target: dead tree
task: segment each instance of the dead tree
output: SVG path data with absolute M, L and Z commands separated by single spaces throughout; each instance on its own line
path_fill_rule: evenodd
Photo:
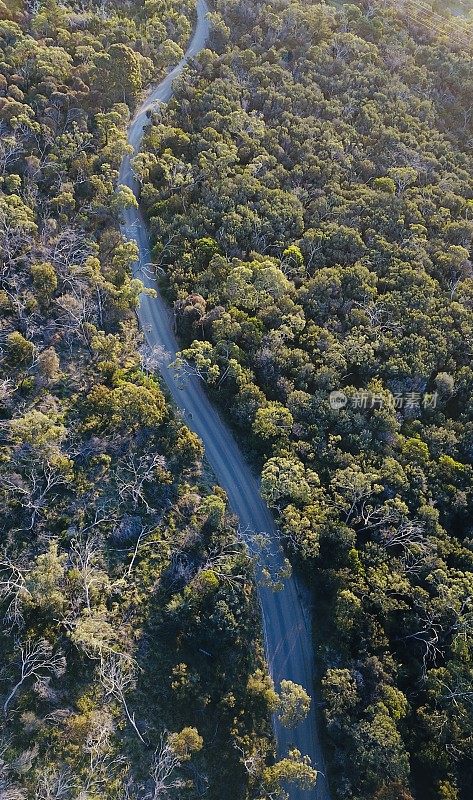
M 33 677 L 39 680 L 44 677 L 44 673 L 51 673 L 57 677 L 62 674 L 65 668 L 65 660 L 63 654 L 59 652 L 54 653 L 51 645 L 46 639 L 41 639 L 36 642 L 29 639 L 22 643 L 17 644 L 20 656 L 20 678 L 14 686 L 5 701 L 3 708 L 5 716 L 7 715 L 9 706 L 18 691 L 29 678 Z
M 73 540 L 71 544 L 71 561 L 73 565 L 79 573 L 84 594 L 85 603 L 88 611 L 91 611 L 91 593 L 94 588 L 100 588 L 107 580 L 107 576 L 100 567 L 102 553 L 101 546 L 102 542 L 100 536 L 85 535 L 81 534 L 78 538 Z
M 160 800 L 168 796 L 169 790 L 183 788 L 185 781 L 175 775 L 176 771 L 181 767 L 181 760 L 174 750 L 169 741 L 169 737 L 167 732 L 163 732 L 161 736 L 160 746 L 156 750 L 153 758 L 151 775 L 154 785 L 153 790 L 145 795 L 144 800 Z
M 8 605 L 3 619 L 8 633 L 14 628 L 22 628 L 24 623 L 23 612 L 23 599 L 29 595 L 26 584 L 26 570 L 15 564 L 10 558 L 6 557 L 0 562 L 0 599 L 5 599 L 8 603 Z
M 110 655 L 101 659 L 99 676 L 101 682 L 106 692 L 106 695 L 110 695 L 120 702 L 125 712 L 127 719 L 141 742 L 146 743 L 139 730 L 135 721 L 135 715 L 129 709 L 126 697 L 126 693 L 135 687 L 134 661 L 122 655 Z
M 74 785 L 70 772 L 67 768 L 57 771 L 50 767 L 46 767 L 39 777 L 35 792 L 35 796 L 36 800 L 65 800 L 70 797 L 70 793 Z
M 153 483 L 156 479 L 156 471 L 165 469 L 166 463 L 164 456 L 158 454 L 154 455 L 129 453 L 124 459 L 117 471 L 116 475 L 116 479 L 118 487 L 118 494 L 121 500 L 126 503 L 130 501 L 135 509 L 139 504 L 143 505 L 148 513 L 153 510 L 149 504 L 146 497 L 146 485 Z

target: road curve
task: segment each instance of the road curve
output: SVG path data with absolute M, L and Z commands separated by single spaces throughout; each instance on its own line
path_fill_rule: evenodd
M 183 384 L 168 365 L 174 360 L 178 347 L 173 331 L 172 313 L 159 293 L 157 297 L 142 296 L 138 313 L 139 320 L 149 346 L 164 354 L 159 367 L 163 379 L 174 401 L 185 415 L 185 421 L 203 441 L 207 459 L 219 483 L 226 490 L 232 511 L 238 516 L 241 529 L 250 549 L 258 554 L 260 566 L 269 568 L 274 575 L 284 567 L 284 557 L 272 516 L 260 495 L 258 481 L 245 460 L 230 430 L 208 398 L 199 379 L 187 378 Z M 288 679 L 305 687 L 312 697 L 312 709 L 307 719 L 292 730 L 285 729 L 274 718 L 274 728 L 280 757 L 293 747 L 310 756 L 312 764 L 320 771 L 315 789 L 306 792 L 293 787 L 290 791 L 290 800 L 330 800 L 315 710 L 313 652 L 309 603 L 303 602 L 304 589 L 293 576 L 285 580 L 281 591 L 260 587 L 258 591 L 262 613 L 267 660 L 276 688 L 282 679 Z M 128 140 L 135 152 L 140 148 L 144 130 L 149 120 L 147 113 L 157 102 L 166 103 L 172 98 L 172 81 L 181 74 L 187 62 L 204 48 L 209 35 L 208 8 L 204 0 L 198 0 L 198 17 L 194 36 L 183 59 L 148 96 L 135 115 L 129 127 Z M 139 258 L 133 274 L 142 280 L 146 287 L 159 290 L 150 264 L 152 260 L 147 228 L 140 210 L 130 209 L 124 213 L 122 231 L 126 238 L 135 240 L 139 248 Z M 119 183 L 126 185 L 137 194 L 138 187 L 131 168 L 131 156 L 125 156 L 120 170 Z M 259 548 L 257 534 L 265 533 L 270 544 L 263 554 Z

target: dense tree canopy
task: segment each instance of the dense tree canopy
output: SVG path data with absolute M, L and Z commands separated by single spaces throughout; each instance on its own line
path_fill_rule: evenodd
M 202 444 L 169 405 L 153 372 L 157 356 L 143 344 L 134 314 L 143 285 L 130 276 L 138 248 L 119 234 L 120 216 L 136 200 L 126 187 L 115 188 L 121 159 L 127 150 L 126 126 L 144 85 L 180 56 L 193 26 L 194 2 L 167 0 L 139 2 L 44 2 L 0 3 L 0 310 L 0 501 L 0 636 L 1 670 L 0 797 L 10 800 L 126 800 L 168 796 L 222 798 L 230 784 L 235 786 L 234 798 L 280 796 L 283 777 L 310 783 L 315 775 L 304 759 L 294 754 L 277 767 L 269 719 L 277 698 L 267 672 L 260 639 L 251 560 L 238 539 L 225 496 L 204 471 Z M 265 685 L 255 703 L 253 686 Z
M 336 796 L 352 800 L 374 798 L 467 799 L 472 785 L 472 578 L 473 342 L 471 243 L 473 233 L 472 22 L 436 4 L 433 17 L 427 3 L 355 2 L 333 6 L 313 0 L 215 1 L 213 40 L 178 86 L 169 110 L 154 119 L 136 167 L 155 242 L 155 260 L 168 271 L 167 291 L 175 302 L 177 326 L 184 343 L 178 366 L 198 374 L 228 413 L 261 466 L 263 493 L 278 515 L 290 551 L 314 588 L 318 622 L 315 634 L 323 672 L 322 685 Z

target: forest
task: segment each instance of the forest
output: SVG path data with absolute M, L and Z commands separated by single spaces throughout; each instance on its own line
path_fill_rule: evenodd
M 473 391 L 473 105 L 473 1 L 359 0 L 349 3 L 308 0 L 213 0 L 209 44 L 175 83 L 175 99 L 151 113 L 143 149 L 132 161 L 152 236 L 154 266 L 173 311 L 182 349 L 174 365 L 177 376 L 196 375 L 225 416 L 261 478 L 261 492 L 273 511 L 294 569 L 311 588 L 319 708 L 333 800 L 469 800 L 473 778 Z M 274 688 L 265 659 L 253 560 L 198 439 L 165 392 L 135 315 L 145 286 L 132 275 L 139 249 L 119 232 L 123 214 L 138 203 L 131 189 L 117 184 L 131 117 L 147 90 L 183 57 L 195 24 L 195 0 L 0 0 L 0 800 L 284 800 L 294 786 L 311 789 L 316 772 L 300 751 L 276 754 L 271 714 L 291 729 L 310 711 L 304 689 L 289 682 Z
M 234 798 L 284 798 L 287 781 L 313 783 L 313 769 L 293 755 L 276 761 L 269 714 L 276 712 L 289 727 L 298 711 L 298 687 L 288 685 L 278 697 L 268 675 L 260 631 L 253 562 L 239 538 L 237 521 L 204 461 L 203 446 L 167 398 L 154 372 L 154 362 L 138 328 L 135 311 L 144 285 L 131 275 L 138 248 L 119 233 L 121 214 L 136 201 L 131 191 L 116 185 L 121 159 L 128 150 L 126 128 L 145 87 L 181 58 L 194 24 L 194 3 L 183 0 L 149 0 L 145 2 L 10 2 L 0 2 L 0 309 L 0 531 L 0 797 L 4 800 L 152 800 L 164 797 L 221 799 L 231 784 Z
M 173 308 L 183 348 L 174 366 L 179 373 L 197 375 L 221 407 L 260 473 L 263 494 L 276 515 L 290 558 L 311 587 L 315 610 L 314 633 L 331 788 L 337 800 L 464 800 L 471 796 L 473 703 L 473 542 L 472 515 L 473 405 L 473 268 L 471 258 L 473 227 L 473 49 L 471 4 L 426 3 L 359 0 L 334 5 L 314 0 L 214 0 L 211 41 L 176 86 L 174 101 L 154 113 L 143 150 L 134 161 L 154 242 L 154 258 Z

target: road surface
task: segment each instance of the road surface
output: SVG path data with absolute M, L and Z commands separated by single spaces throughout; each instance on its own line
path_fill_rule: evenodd
M 238 516 L 241 529 L 249 547 L 259 557 L 260 567 L 268 567 L 274 576 L 284 567 L 284 558 L 272 516 L 260 495 L 258 481 L 245 460 L 230 430 L 209 400 L 198 378 L 187 378 L 183 384 L 168 365 L 174 360 L 178 347 L 173 331 L 172 314 L 160 294 L 155 298 L 142 295 L 138 316 L 149 346 L 165 354 L 158 368 L 172 397 L 185 416 L 185 421 L 203 441 L 207 459 L 219 483 L 226 490 L 232 511 Z M 266 653 L 271 674 L 277 689 L 282 678 L 302 685 L 312 696 L 312 709 L 307 719 L 292 730 L 284 729 L 275 718 L 274 725 L 279 757 L 286 754 L 289 748 L 295 747 L 310 757 L 313 765 L 319 772 L 316 788 L 304 792 L 294 787 L 290 790 L 290 800 L 330 800 L 315 710 L 313 653 L 309 602 L 303 602 L 304 590 L 294 577 L 284 580 L 284 588 L 280 591 L 259 587 L 259 596 L 262 612 Z M 209 25 L 206 15 L 208 10 L 204 0 L 198 0 L 198 18 L 194 36 L 185 57 L 149 95 L 137 112 L 129 127 L 129 142 L 137 152 L 142 140 L 144 128 L 149 121 L 147 113 L 157 102 L 167 103 L 172 96 L 172 82 L 183 70 L 188 60 L 204 49 L 209 33 Z M 122 230 L 127 239 L 135 239 L 139 247 L 139 259 L 133 274 L 142 280 L 146 287 L 158 290 L 152 267 L 148 231 L 140 210 L 128 209 L 124 215 Z M 132 172 L 130 156 L 125 156 L 121 167 L 119 183 L 127 185 L 137 194 L 138 187 Z M 266 533 L 269 545 L 262 554 L 257 534 Z

